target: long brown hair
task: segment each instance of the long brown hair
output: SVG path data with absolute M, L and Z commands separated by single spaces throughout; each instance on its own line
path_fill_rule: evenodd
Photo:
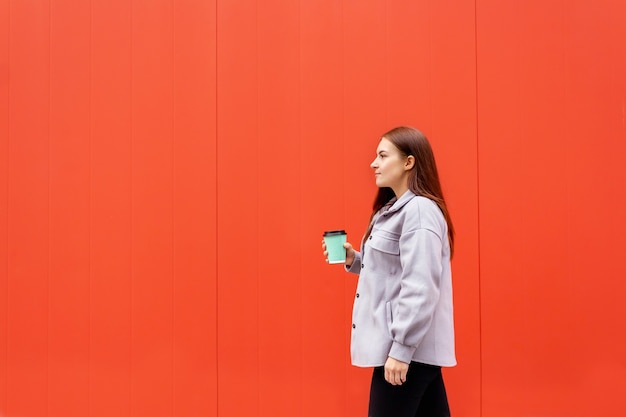
M 388 140 L 406 156 L 412 155 L 416 160 L 408 179 L 408 188 L 416 195 L 428 198 L 435 202 L 441 210 L 447 224 L 451 255 L 454 253 L 454 228 L 442 191 L 433 151 L 428 140 L 424 134 L 415 128 L 402 126 L 392 129 L 381 137 Z M 381 187 L 378 192 L 374 202 L 372 216 L 392 199 L 395 195 L 392 189 L 387 187 Z

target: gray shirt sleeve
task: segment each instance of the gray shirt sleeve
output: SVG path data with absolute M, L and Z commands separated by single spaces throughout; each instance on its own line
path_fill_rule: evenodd
M 362 256 L 360 252 L 356 251 L 355 252 L 355 257 L 353 263 L 349 266 L 345 265 L 344 267 L 346 271 L 351 273 L 358 274 L 360 273 Z
M 439 300 L 442 271 L 442 243 L 440 237 L 429 229 L 419 229 L 402 235 L 400 241 L 400 260 L 402 267 L 401 288 L 397 303 L 393 308 L 393 322 L 390 329 L 392 334 L 393 342 L 389 356 L 406 363 L 410 362 L 415 352 L 431 325 L 435 309 Z

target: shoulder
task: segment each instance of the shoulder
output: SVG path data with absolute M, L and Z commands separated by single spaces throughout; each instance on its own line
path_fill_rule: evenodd
M 406 204 L 405 211 L 404 227 L 406 232 L 422 229 L 426 229 L 435 233 L 441 237 L 445 232 L 446 224 L 445 219 L 438 205 L 432 200 L 428 198 L 420 196 L 415 196 Z
M 426 218 L 439 216 L 443 217 L 441 211 L 436 203 L 432 200 L 428 198 L 420 196 L 416 196 L 406 203 L 406 210 L 412 214 L 419 215 Z

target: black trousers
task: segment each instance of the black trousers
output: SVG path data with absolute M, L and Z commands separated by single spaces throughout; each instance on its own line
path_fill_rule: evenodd
M 409 366 L 406 382 L 398 386 L 392 385 L 385 380 L 383 367 L 374 368 L 370 392 L 369 417 L 450 417 L 450 411 L 442 375 L 440 367 L 413 362 Z

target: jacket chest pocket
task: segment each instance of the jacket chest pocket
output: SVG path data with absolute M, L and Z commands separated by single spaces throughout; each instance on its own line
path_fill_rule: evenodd
M 381 232 L 375 232 L 370 235 L 368 245 L 374 250 L 385 253 L 395 255 L 399 255 L 400 251 L 399 244 L 399 238 L 386 233 L 384 234 Z

